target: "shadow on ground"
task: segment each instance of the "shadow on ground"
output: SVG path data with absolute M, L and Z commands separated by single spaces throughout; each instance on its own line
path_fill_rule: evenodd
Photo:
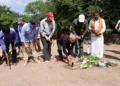
M 120 58 L 118 57 L 117 57 L 110 55 L 104 54 L 105 58 L 112 59 L 120 60 Z
M 112 52 L 116 54 L 120 54 L 120 51 L 112 50 L 106 50 L 106 51 Z

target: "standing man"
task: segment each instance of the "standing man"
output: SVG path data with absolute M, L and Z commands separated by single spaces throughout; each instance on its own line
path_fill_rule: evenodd
M 100 58 L 103 58 L 103 52 L 104 40 L 103 33 L 104 33 L 106 28 L 105 21 L 104 19 L 100 17 L 100 13 L 97 11 L 93 14 L 94 18 L 90 21 L 89 26 L 90 31 L 91 29 L 91 54 L 92 56 L 96 56 Z
M 85 21 L 85 17 L 84 14 L 80 14 L 78 18 L 74 20 L 71 27 L 70 28 L 72 34 L 76 35 L 78 39 L 75 45 L 75 52 L 77 53 L 77 57 L 80 57 L 78 58 L 83 57 L 83 47 L 84 39 L 86 35 L 86 34 L 88 31 L 88 23 L 86 19 Z
M 37 52 L 40 52 L 41 51 L 40 40 L 40 28 L 39 29 L 38 33 L 37 44 L 36 48 Z M 40 18 L 40 23 L 43 18 L 42 15 Z M 41 26 L 39 25 L 41 24 L 37 24 L 38 26 L 39 27 Z
M 9 27 L 4 27 L 3 26 L 2 31 L 0 31 L 0 41 L 1 47 L 3 51 L 5 58 L 6 56 L 5 61 L 8 62 L 9 62 L 8 59 L 9 61 L 9 57 L 8 57 L 10 50 L 9 52 L 10 48 L 9 50 L 11 44 L 12 48 L 11 47 L 12 50 L 12 63 L 15 64 L 17 63 L 16 52 L 15 44 L 16 42 L 17 35 L 14 29 L 10 29 Z M 10 63 L 6 63 L 9 65 L 10 65 Z
M 17 27 L 15 27 L 15 30 L 17 34 L 17 40 L 16 47 L 17 45 L 19 52 L 18 50 L 18 54 L 20 54 L 22 50 L 22 46 L 21 37 L 21 33 L 23 25 L 26 24 L 25 20 L 23 18 L 19 18 L 17 22 L 18 26 L 17 24 Z
M 51 58 L 52 54 L 51 56 L 51 39 L 53 35 L 55 30 L 55 26 L 54 15 L 52 12 L 48 12 L 47 14 L 47 18 L 43 19 L 40 23 L 40 29 L 41 39 L 43 46 L 43 53 L 45 57 L 45 62 L 49 62 Z
M 24 53 L 23 51 L 25 61 L 24 65 L 27 65 L 28 59 L 30 55 L 32 55 L 35 62 L 36 60 L 37 63 L 41 63 L 40 62 L 37 58 L 37 54 L 35 50 L 37 36 L 38 36 L 39 27 L 37 27 L 36 22 L 36 20 L 31 20 L 30 23 L 25 24 L 22 28 L 21 35 L 21 42 L 23 43 L 24 51 Z

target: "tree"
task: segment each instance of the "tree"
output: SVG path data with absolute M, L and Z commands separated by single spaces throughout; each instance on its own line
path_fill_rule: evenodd
M 52 3 L 48 1 L 46 2 L 41 1 L 43 0 L 39 0 L 32 2 L 28 3 L 28 4 L 25 8 L 25 13 L 31 15 L 33 18 L 38 19 L 41 17 L 39 16 L 44 16 L 45 17 L 47 12 L 55 10 L 54 9 L 54 8 Z
M 61 27 L 62 26 L 66 26 L 67 24 L 67 26 L 71 24 L 73 20 L 74 19 L 78 17 L 78 15 L 82 13 L 85 14 L 86 17 L 89 21 L 91 17 L 93 13 L 93 12 L 97 10 L 97 11 L 101 10 L 102 12 L 102 16 L 106 21 L 106 23 L 109 28 L 113 28 L 113 27 L 115 24 L 120 18 L 120 9 L 119 11 L 120 7 L 120 0 L 114 0 L 116 1 L 110 0 L 46 0 L 46 2 L 44 2 L 41 0 L 37 0 L 37 1 L 29 3 L 26 7 L 26 10 L 24 10 L 28 13 L 30 13 L 35 16 L 35 15 L 39 16 L 41 15 L 45 16 L 48 11 L 51 11 L 55 13 L 55 19 L 57 23 L 57 25 Z M 114 18 L 115 17 L 117 18 Z
M 120 0 L 114 0 L 116 1 L 110 0 L 103 0 L 101 3 L 101 7 L 103 10 L 104 11 L 103 14 L 106 20 L 108 25 L 110 26 L 108 27 L 114 29 L 115 25 L 120 18 L 120 9 L 119 11 L 120 7 Z
M 12 11 L 11 11 L 9 7 L 5 6 L 0 6 L 0 13 L 1 11 L 0 16 L 0 27 L 1 25 L 0 29 L 4 26 L 10 26 L 8 27 L 12 26 L 12 23 L 18 19 L 16 18 L 20 15 L 19 14 Z

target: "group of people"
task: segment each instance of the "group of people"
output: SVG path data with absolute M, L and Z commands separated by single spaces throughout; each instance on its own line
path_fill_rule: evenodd
M 34 61 L 37 61 L 35 62 L 40 63 L 40 61 L 38 59 L 36 46 L 37 46 L 39 42 L 38 37 L 38 32 L 40 31 L 41 40 L 44 48 L 43 52 L 45 57 L 45 60 L 46 62 L 50 60 L 51 54 L 51 39 L 54 33 L 55 29 L 55 25 L 54 16 L 52 12 L 48 12 L 47 15 L 47 17 L 45 19 L 41 20 L 40 25 L 38 25 L 37 21 L 33 19 L 28 23 L 27 24 L 23 18 L 19 18 L 17 22 L 17 27 L 13 28 L 6 27 L 6 26 L 1 28 L 3 29 L 0 32 L 0 43 L 3 53 L 3 58 L 7 65 L 9 65 L 10 64 L 9 59 L 10 61 L 10 56 L 12 57 L 11 60 L 12 64 L 16 64 L 17 62 L 17 54 L 23 53 L 22 54 L 24 61 L 24 65 L 27 65 L 29 57 L 32 57 Z M 10 46 L 11 44 L 11 48 L 12 52 L 10 52 Z M 18 50 L 18 52 L 16 51 Z M 18 46 L 18 49 L 17 48 Z
M 38 36 L 38 32 L 40 32 L 40 38 L 43 45 L 43 51 L 45 63 L 50 61 L 52 56 L 51 51 L 52 38 L 55 31 L 56 26 L 54 18 L 54 14 L 52 12 L 48 12 L 47 15 L 47 17 L 41 20 L 39 25 L 38 25 L 36 20 L 33 19 L 28 23 L 27 24 L 23 18 L 19 18 L 17 22 L 17 24 L 18 24 L 16 28 L 3 27 L 1 31 L 0 32 L 0 44 L 3 51 L 3 53 L 4 61 L 8 62 L 10 53 L 9 49 L 10 47 L 9 48 L 10 44 L 12 48 L 12 58 L 11 62 L 14 64 L 18 63 L 17 62 L 17 54 L 21 53 L 23 54 L 24 64 L 25 65 L 27 65 L 29 57 L 32 57 L 35 62 L 40 63 L 40 62 L 38 59 L 36 48 L 36 44 L 37 46 L 39 42 L 39 40 L 37 40 Z M 103 33 L 105 32 L 106 28 L 105 20 L 102 18 L 101 17 L 99 12 L 97 10 L 93 15 L 93 20 L 92 18 L 90 22 L 88 25 L 88 21 L 86 19 L 84 14 L 80 14 L 79 17 L 74 20 L 73 20 L 72 24 L 69 29 L 62 29 L 61 34 L 59 38 L 57 38 L 57 42 L 58 48 L 57 50 L 59 55 L 59 60 L 63 60 L 64 56 L 67 57 L 71 56 L 76 58 L 80 58 L 84 56 L 83 46 L 86 35 L 89 35 L 88 31 L 89 32 L 91 33 L 91 54 L 92 56 L 96 56 L 100 58 L 103 58 L 104 40 Z M 117 26 L 116 24 L 116 29 L 120 29 L 120 22 L 118 22 Z M 19 48 L 16 50 L 17 46 Z M 18 49 L 18 53 L 17 51 Z
M 65 30 L 63 28 L 63 31 L 60 38 L 59 38 L 57 42 L 58 42 L 58 48 L 59 58 L 60 56 L 63 60 L 62 50 L 67 57 L 71 56 L 79 59 L 79 58 L 83 57 L 84 53 L 83 49 L 83 45 L 85 40 L 85 37 L 91 33 L 91 56 L 96 56 L 100 58 L 103 58 L 103 53 L 104 39 L 103 34 L 105 31 L 106 27 L 105 22 L 103 18 L 101 18 L 100 13 L 101 12 L 95 11 L 93 15 L 93 19 L 91 20 L 89 24 L 88 25 L 88 21 L 85 19 L 85 15 L 84 14 L 80 14 L 78 18 L 74 19 L 71 26 L 70 25 L 69 32 L 65 34 L 64 35 Z M 62 45 L 62 48 L 59 46 Z

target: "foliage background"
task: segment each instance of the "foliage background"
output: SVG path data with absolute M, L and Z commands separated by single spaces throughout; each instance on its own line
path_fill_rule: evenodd
M 57 29 L 68 28 L 71 24 L 74 19 L 78 17 L 79 14 L 85 14 L 87 20 L 90 21 L 91 18 L 94 11 L 98 10 L 100 11 L 102 16 L 105 20 L 106 21 L 107 29 L 106 33 L 108 32 L 110 37 L 111 32 L 110 34 L 109 30 L 110 31 L 116 32 L 114 28 L 115 26 L 115 25 L 120 18 L 120 0 L 46 0 L 46 2 L 44 2 L 41 0 L 36 0 L 36 1 L 28 3 L 26 6 L 24 12 L 27 13 L 23 15 L 23 14 L 16 13 L 10 10 L 10 8 L 5 6 L 0 6 L 0 26 L 1 26 L 0 28 L 5 25 L 8 26 L 13 27 L 14 23 L 16 22 L 19 17 L 21 17 L 25 18 L 26 22 L 28 22 L 33 18 L 37 20 L 38 20 L 38 24 L 40 21 L 40 17 L 44 18 L 45 17 L 46 17 L 47 12 L 51 11 L 54 12 L 55 16 L 56 26 L 57 24 Z
M 39 19 L 41 15 L 45 17 L 47 12 L 51 11 L 54 12 L 55 16 L 55 19 L 57 23 L 57 26 L 60 28 L 67 27 L 72 24 L 73 19 L 77 18 L 79 14 L 85 14 L 86 18 L 90 21 L 90 20 L 92 17 L 93 12 L 97 10 L 97 11 L 101 11 L 102 16 L 106 21 L 107 29 L 114 29 L 114 27 L 117 22 L 120 18 L 120 0 L 46 0 L 46 2 L 43 2 L 42 0 L 38 0 L 34 2 L 30 2 L 26 7 L 25 11 L 27 14 L 31 14 L 33 18 Z

